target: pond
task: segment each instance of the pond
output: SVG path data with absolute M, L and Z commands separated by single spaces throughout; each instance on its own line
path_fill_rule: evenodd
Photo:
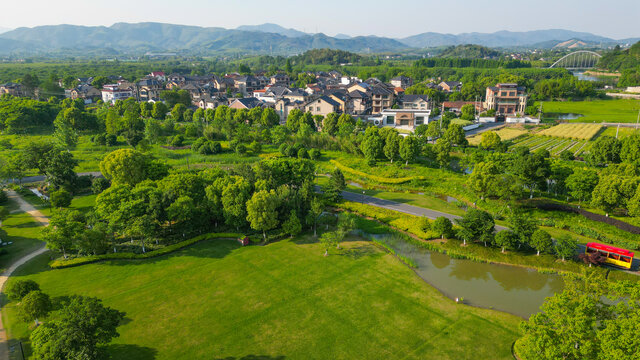
M 590 75 L 586 75 L 582 72 L 574 72 L 573 74 L 578 80 L 591 81 L 597 81 L 601 80 L 599 77 Z
M 545 298 L 552 296 L 557 292 L 561 292 L 564 286 L 561 276 L 554 274 L 543 274 L 534 270 L 513 266 L 483 263 L 462 259 L 454 259 L 444 254 L 429 251 L 408 242 L 400 236 L 392 234 L 374 235 L 368 234 L 376 239 L 385 243 L 399 254 L 413 260 L 417 266 L 414 270 L 422 279 L 439 290 L 446 296 L 452 299 L 461 298 L 465 304 L 486 308 L 491 308 L 527 318 L 534 313 L 538 312 Z
M 549 112 L 543 114 L 545 120 L 573 120 L 578 119 L 584 116 L 585 115 L 573 113 L 559 113 Z

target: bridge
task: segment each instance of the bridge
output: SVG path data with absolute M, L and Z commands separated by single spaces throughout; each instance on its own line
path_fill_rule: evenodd
M 598 61 L 601 57 L 601 55 L 595 52 L 586 50 L 581 50 L 566 55 L 561 58 L 551 65 L 550 68 L 564 68 L 568 70 L 589 69 L 595 67 Z

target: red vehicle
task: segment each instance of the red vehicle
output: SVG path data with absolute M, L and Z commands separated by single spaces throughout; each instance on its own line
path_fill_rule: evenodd
M 603 244 L 590 242 L 586 246 L 586 254 L 589 254 L 597 252 L 604 258 L 606 263 L 619 267 L 626 269 L 630 269 L 633 262 L 634 253 L 628 250 L 607 245 Z

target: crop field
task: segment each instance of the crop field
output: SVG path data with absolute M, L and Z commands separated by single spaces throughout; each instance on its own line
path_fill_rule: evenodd
M 527 137 L 513 145 L 512 148 L 518 146 L 527 146 L 532 152 L 541 149 L 546 149 L 553 156 L 557 156 L 565 150 L 572 152 L 575 157 L 589 149 L 587 145 L 591 143 L 589 140 L 583 140 L 557 137 L 539 136 L 532 135 L 532 136 Z
M 562 124 L 546 129 L 540 132 L 539 135 L 562 138 L 566 138 L 580 140 L 590 140 L 594 138 L 602 128 L 602 125 L 592 124 Z
M 579 114 L 583 116 L 569 122 L 612 122 L 614 123 L 619 122 L 623 123 L 636 122 L 640 105 L 640 101 L 628 99 L 618 99 L 616 100 L 576 101 L 574 102 L 569 101 L 559 102 L 543 102 L 543 111 L 546 113 L 552 113 Z
M 505 127 L 495 131 L 491 131 L 496 133 L 500 136 L 501 140 L 505 141 L 512 140 L 518 137 L 528 133 L 526 130 L 524 130 L 513 128 Z M 480 144 L 482 138 L 482 134 L 479 134 L 468 138 L 469 144 L 475 146 Z
M 640 130 L 636 128 L 623 127 L 619 127 L 611 126 L 612 127 L 607 127 L 598 135 L 601 136 L 610 136 L 614 137 L 621 138 L 627 137 L 633 135 L 638 135 L 640 134 Z

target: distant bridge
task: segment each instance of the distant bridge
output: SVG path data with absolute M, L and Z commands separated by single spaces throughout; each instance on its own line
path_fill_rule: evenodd
M 595 67 L 598 61 L 601 57 L 601 55 L 595 52 L 586 50 L 581 50 L 566 55 L 561 58 L 551 65 L 550 68 L 564 68 L 569 70 L 588 69 Z

